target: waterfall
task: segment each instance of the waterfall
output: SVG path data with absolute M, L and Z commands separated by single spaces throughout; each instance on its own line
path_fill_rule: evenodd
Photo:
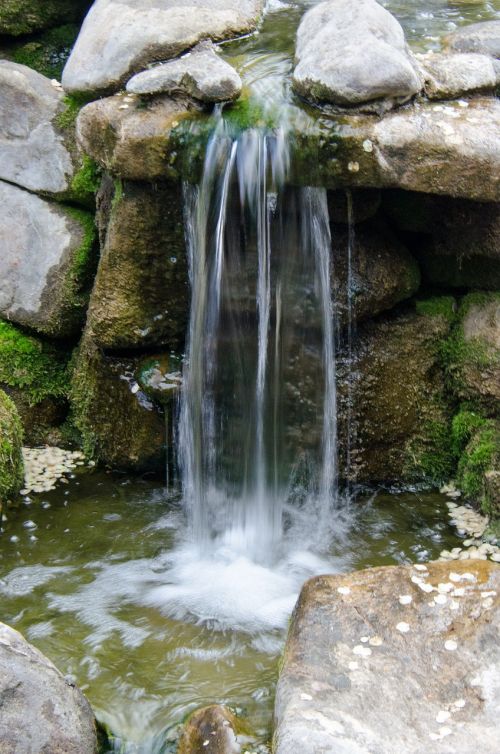
M 179 461 L 183 483 L 183 496 L 191 529 L 191 538 L 204 554 L 222 542 L 260 563 L 270 563 L 279 549 L 294 507 L 313 511 L 314 528 L 325 532 L 337 499 L 337 415 L 335 371 L 335 326 L 331 295 L 331 237 L 325 189 L 287 186 L 289 155 L 285 130 L 250 129 L 234 135 L 221 115 L 208 144 L 200 185 L 184 185 L 185 221 L 192 297 L 178 435 Z

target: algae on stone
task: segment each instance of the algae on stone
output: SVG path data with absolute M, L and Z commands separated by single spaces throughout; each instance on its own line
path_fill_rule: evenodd
M 2 510 L 2 505 L 8 501 L 19 492 L 23 484 L 23 470 L 22 447 L 23 434 L 20 419 L 14 404 L 4 391 L 0 390 L 0 518 Z
M 30 34 L 36 31 L 49 28 L 64 23 L 80 20 L 84 12 L 91 5 L 90 0 L 2 0 L 0 7 L 0 34 L 15 36 Z

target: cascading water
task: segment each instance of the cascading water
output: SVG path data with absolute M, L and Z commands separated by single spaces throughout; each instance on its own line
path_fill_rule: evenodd
M 279 556 L 285 521 L 293 517 L 293 508 L 307 507 L 317 534 L 326 532 L 337 497 L 337 446 L 334 323 L 330 281 L 331 245 L 326 190 L 314 188 L 294 189 L 285 186 L 289 160 L 285 130 L 248 129 L 235 137 L 221 117 L 208 145 L 201 185 L 185 187 L 186 223 L 192 293 L 191 314 L 179 429 L 179 442 L 184 498 L 189 514 L 191 536 L 204 555 L 223 542 L 256 562 L 269 564 Z

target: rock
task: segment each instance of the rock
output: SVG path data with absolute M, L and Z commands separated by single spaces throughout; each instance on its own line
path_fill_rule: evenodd
M 20 419 L 15 406 L 8 396 L 0 389 L 0 522 L 1 518 L 3 505 L 15 496 L 23 486 L 23 471 L 22 446 L 23 434 Z M 0 737 L 0 752 L 2 744 Z
M 211 43 L 200 43 L 190 52 L 178 59 L 155 66 L 134 76 L 127 84 L 126 88 L 129 93 L 140 95 L 148 95 L 161 93 L 174 94 L 181 93 L 204 102 L 222 102 L 236 99 L 241 92 L 242 82 L 236 71 L 216 54 L 214 47 Z
M 500 65 L 489 56 L 475 53 L 441 54 L 435 52 L 417 56 L 425 71 L 425 94 L 431 99 L 452 99 L 461 95 L 482 90 L 493 90 L 500 82 Z
M 0 61 L 0 86 L 2 93 L 0 104 L 0 178 L 35 192 L 63 195 L 68 193 L 76 169 L 70 152 L 56 123 L 58 116 L 65 110 L 63 92 L 52 84 L 50 80 L 26 66 L 7 61 Z
M 218 705 L 210 705 L 194 712 L 188 719 L 183 729 L 177 750 L 178 754 L 239 754 L 242 746 L 238 742 L 238 735 L 241 725 L 236 716 L 225 707 Z
M 66 398 L 68 390 L 69 377 L 68 366 L 70 351 L 56 346 L 40 338 L 29 336 L 11 324 L 0 320 L 0 388 L 7 393 L 17 408 L 23 426 L 25 443 L 34 445 L 46 444 L 56 428 L 60 426 L 66 417 L 68 407 Z
M 304 15 L 297 34 L 296 55 L 296 66 L 293 76 L 293 87 L 298 94 L 315 103 L 325 102 L 341 106 L 358 106 L 364 109 L 376 109 L 379 105 L 384 110 L 406 101 L 421 90 L 422 83 L 417 67 L 407 48 L 403 31 L 398 21 L 386 10 L 374 0 L 359 0 L 355 5 L 349 0 L 330 0 L 314 7 Z
M 61 24 L 80 20 L 83 14 L 90 5 L 90 0 L 2 0 L 0 11 L 0 34 L 16 36 L 30 34 L 36 31 L 56 26 Z
M 448 406 L 441 363 L 441 346 L 451 330 L 452 303 L 446 298 L 419 303 L 419 312 L 409 310 L 360 324 L 354 346 L 352 366 L 350 370 L 344 352 L 340 356 L 337 383 L 339 413 L 340 473 L 359 483 L 379 483 L 394 482 L 400 485 L 418 482 L 434 483 L 451 478 L 454 468 L 454 457 L 451 449 L 450 428 L 451 411 Z M 347 471 L 345 455 L 349 436 L 351 438 L 350 467 Z
M 117 0 L 96 0 L 85 20 L 74 48 L 63 73 L 62 82 L 66 91 L 75 93 L 98 94 L 108 93 L 119 88 L 132 74 L 142 70 L 150 63 L 175 57 L 204 39 L 221 40 L 250 32 L 255 28 L 262 10 L 262 0 L 199 0 L 194 8 L 191 0 L 150 0 L 146 4 L 141 0 L 128 0 L 124 3 Z
M 360 223 L 375 216 L 381 206 L 382 196 L 381 192 L 376 189 L 359 189 L 354 191 L 337 189 L 328 191 L 328 208 L 330 221 L 334 223 L 348 224 L 350 222 L 354 224 Z
M 397 228 L 417 236 L 406 236 L 406 241 L 419 262 L 425 277 L 430 283 L 448 288 L 496 290 L 500 288 L 500 211 L 498 203 L 484 203 L 405 191 L 384 191 L 383 196 L 383 212 Z
M 485 495 L 485 504 L 487 509 L 494 518 L 500 518 L 500 469 L 486 471 L 484 475 Z
M 49 752 L 53 754 L 97 754 L 96 727 L 94 717 L 89 704 L 79 689 L 72 683 L 68 682 L 50 661 L 40 652 L 25 640 L 22 635 L 5 624 L 0 623 L 0 697 L 2 701 L 2 714 L 0 718 L 0 753 L 5 754 L 24 754 L 30 752 Z
M 49 202 L 12 185 L 0 181 L 0 201 L 3 210 L 0 225 L 0 245 L 2 252 L 0 263 L 0 316 L 54 337 L 68 337 L 77 333 L 83 324 L 89 289 L 95 264 L 94 251 L 95 232 L 93 218 L 84 211 Z
M 482 420 L 478 425 L 477 430 L 472 432 L 471 438 L 467 444 L 458 462 L 457 481 L 465 498 L 480 508 L 489 518 L 498 519 L 500 515 L 500 497 L 499 493 L 500 465 L 500 421 L 490 420 Z
M 447 343 L 445 353 L 447 370 L 457 399 L 461 401 L 470 401 L 475 405 L 480 405 L 487 416 L 500 416 L 500 293 L 482 294 L 469 294 L 462 300 L 458 315 L 458 320 Z
M 497 638 L 500 627 L 500 569 L 492 563 L 479 560 L 452 563 L 429 563 L 425 572 L 402 566 L 374 568 L 343 575 L 319 576 L 305 583 L 293 614 L 276 693 L 274 750 L 275 754 L 316 754 L 323 752 L 395 754 L 421 754 L 426 751 L 476 753 L 479 740 L 482 754 L 494 754 L 498 748 L 498 706 L 495 692 L 500 666 L 500 645 Z M 444 605 L 434 603 L 432 596 L 419 589 L 419 583 L 431 583 L 435 591 L 439 583 L 449 583 L 450 571 L 459 575 L 464 596 L 448 596 Z M 411 595 L 411 605 L 400 605 L 398 595 Z M 359 640 L 365 636 L 373 640 L 365 643 Z M 419 576 L 420 582 L 410 580 Z
M 413 295 L 418 289 L 420 282 L 420 274 L 417 262 L 386 226 L 379 222 L 369 222 L 358 225 L 352 235 L 351 262 L 351 313 L 354 320 L 360 321 L 392 308 L 400 302 Z M 348 230 L 341 226 L 333 226 L 332 231 L 334 254 L 334 299 L 338 316 L 343 324 L 347 324 L 348 308 L 348 282 L 349 278 L 348 259 Z
M 163 345 L 178 351 L 182 349 L 189 307 L 189 294 L 182 208 L 182 191 L 180 185 L 163 183 L 155 186 L 120 181 L 116 187 L 103 247 L 87 316 L 87 326 L 93 340 L 102 348 L 113 349 L 157 347 Z
M 178 400 L 182 383 L 182 359 L 171 354 L 159 354 L 144 359 L 139 365 L 136 374 L 137 381 L 148 397 L 165 407 L 170 407 Z
M 187 100 L 170 98 L 165 96 L 152 100 L 146 104 L 138 97 L 130 95 L 126 96 L 118 95 L 93 102 L 85 106 L 79 113 L 76 126 L 77 132 L 77 139 L 83 151 L 112 173 L 131 180 L 164 180 L 169 177 L 177 177 L 175 166 L 176 148 L 172 138 L 179 123 L 190 116 L 193 108 Z
M 91 342 L 88 336 L 84 336 L 79 348 L 71 385 L 71 403 L 75 425 L 81 433 L 86 454 L 114 468 L 138 471 L 165 470 L 165 425 L 164 418 L 141 389 L 134 376 L 137 371 L 139 359 L 132 357 L 113 357 L 105 355 Z
M 495 58 L 500 58 L 500 20 L 493 20 L 470 25 L 462 27 L 445 38 L 444 43 L 448 49 L 458 52 L 471 52 L 489 55 Z

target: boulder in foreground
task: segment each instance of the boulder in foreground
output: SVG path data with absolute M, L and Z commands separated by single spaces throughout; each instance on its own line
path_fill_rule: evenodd
M 2 713 L 0 717 L 0 754 L 36 754 L 44 752 L 52 754 L 95 754 L 97 750 L 96 729 L 93 713 L 87 700 L 75 685 L 67 681 L 51 662 L 16 631 L 0 622 L 0 696 Z
M 374 568 L 345 575 L 316 577 L 305 584 L 294 612 L 276 694 L 274 754 L 400 754 L 424 754 L 430 752 L 473 754 L 496 754 L 498 748 L 500 645 L 498 639 L 500 627 L 500 568 L 491 562 L 470 560 L 405 567 Z

